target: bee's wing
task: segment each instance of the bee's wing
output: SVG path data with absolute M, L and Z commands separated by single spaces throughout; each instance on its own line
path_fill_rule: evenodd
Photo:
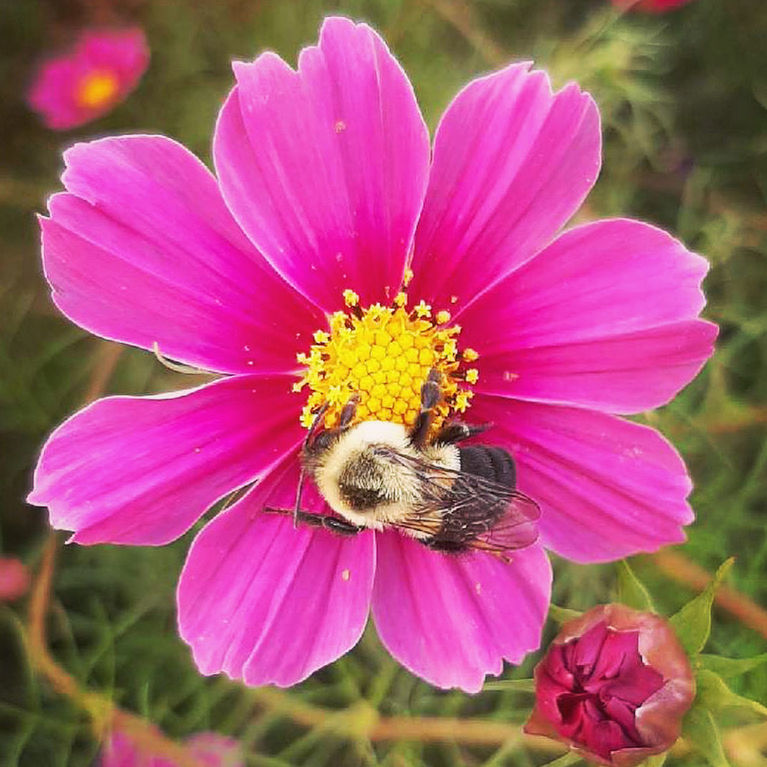
M 537 541 L 540 510 L 536 502 L 522 493 L 501 484 L 470 473 L 448 469 L 392 450 L 391 459 L 408 466 L 418 479 L 421 499 L 407 519 L 399 521 L 395 526 L 408 530 L 433 535 L 437 532 L 469 548 L 498 553 L 525 547 Z
M 479 533 L 469 547 L 486 550 L 493 552 L 503 552 L 516 549 L 524 548 L 534 543 L 538 538 L 538 520 L 540 516 L 540 509 L 535 501 L 521 493 L 512 490 L 512 495 L 505 512 L 498 522 L 485 532 Z

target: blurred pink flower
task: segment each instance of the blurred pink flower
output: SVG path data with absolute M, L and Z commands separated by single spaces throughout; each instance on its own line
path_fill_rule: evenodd
M 40 114 L 47 127 L 57 130 L 64 130 L 82 125 L 103 115 L 124 99 L 136 86 L 148 66 L 149 52 L 144 34 L 139 27 L 124 29 L 91 29 L 83 31 L 72 50 L 42 63 L 30 88 L 27 97 L 29 106 Z
M 691 666 L 679 641 L 667 621 L 655 614 L 637 611 L 618 604 L 597 606 L 575 620 L 566 623 L 535 670 L 536 688 L 536 706 L 525 728 L 528 733 L 548 736 L 566 742 L 590 760 L 618 767 L 631 767 L 670 748 L 680 735 L 682 719 L 694 700 L 695 687 Z
M 98 767 L 177 767 L 177 763 L 166 757 L 150 753 L 143 749 L 135 737 L 120 729 L 116 729 L 111 732 L 102 751 Z M 197 761 L 201 767 L 244 767 L 245 764 L 239 743 L 233 739 L 214 732 L 202 732 L 189 737 L 184 744 L 189 756 Z
M 685 5 L 692 0 L 610 0 L 618 8 L 654 13 L 664 13 Z
M 546 74 L 519 63 L 469 83 L 450 104 L 436 132 L 433 150 L 409 80 L 378 35 L 366 25 L 331 17 L 322 26 L 319 45 L 302 50 L 296 72 L 272 52 L 233 67 L 237 83 L 219 114 L 213 148 L 218 180 L 184 147 L 162 136 L 128 136 L 78 144 L 65 153 L 64 192 L 53 196 L 42 224 L 44 266 L 55 304 L 73 321 L 104 337 L 146 348 L 227 376 L 192 390 L 150 397 L 111 397 L 97 401 L 58 427 L 43 449 L 29 502 L 49 507 L 52 526 L 73 531 L 75 542 L 162 545 L 185 533 L 214 501 L 249 483 L 258 483 L 201 531 L 191 548 L 178 589 L 179 628 L 203 674 L 222 672 L 252 685 L 296 683 L 350 649 L 360 637 L 371 609 L 382 642 L 404 666 L 435 685 L 478 691 L 484 679 L 538 647 L 550 593 L 551 570 L 540 543 L 515 552 L 510 565 L 484 553 L 446 556 L 392 530 L 342 537 L 261 511 L 264 506 L 292 507 L 305 428 L 298 422 L 307 398 L 291 389 L 309 364 L 327 364 L 320 350 L 296 363 L 296 355 L 348 329 L 344 289 L 359 293 L 358 315 L 390 307 L 401 286 L 438 309 L 436 322 L 458 335 L 465 360 L 478 360 L 463 382 L 473 386 L 470 421 L 495 424 L 484 439 L 507 448 L 517 461 L 520 488 L 541 504 L 540 542 L 578 562 L 608 561 L 682 540 L 693 514 L 685 499 L 692 486 L 678 453 L 656 430 L 618 417 L 663 405 L 697 373 L 712 350 L 716 327 L 697 318 L 705 302 L 700 286 L 708 265 L 665 232 L 641 222 L 618 218 L 582 225 L 558 235 L 596 181 L 600 165 L 600 125 L 596 104 L 573 83 L 553 94 Z M 379 346 L 367 362 L 326 370 L 372 391 L 360 404 L 374 415 L 407 403 L 422 381 L 397 376 L 407 351 L 389 352 Z M 311 484 L 301 505 L 312 512 L 329 509 Z
M 0 601 L 5 602 L 15 601 L 21 597 L 28 591 L 30 584 L 30 576 L 28 568 L 16 557 L 0 557 Z

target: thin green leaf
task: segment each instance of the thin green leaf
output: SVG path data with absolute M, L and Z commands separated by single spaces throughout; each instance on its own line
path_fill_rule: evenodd
M 510 680 L 502 680 L 486 683 L 483 690 L 490 691 L 505 691 L 510 690 L 514 691 L 535 693 L 535 679 L 512 679 Z
M 552 603 L 549 608 L 549 617 L 554 621 L 560 624 L 579 617 L 583 614 L 578 611 L 558 606 Z
M 718 726 L 709 710 L 696 703 L 686 716 L 683 725 L 683 736 L 688 742 L 695 749 L 714 767 L 731 767 L 728 761 L 724 751 Z
M 655 612 L 653 601 L 647 589 L 638 578 L 629 564 L 625 559 L 617 563 L 618 571 L 618 601 L 627 606 L 639 610 L 651 612 Z
M 738 708 L 746 710 L 767 718 L 767 708 L 758 702 L 739 695 L 730 690 L 722 678 L 712 671 L 702 669 L 696 674 L 697 694 L 697 700 L 712 712 L 726 708 Z
M 711 627 L 711 609 L 716 591 L 734 562 L 734 558 L 730 558 L 720 566 L 711 582 L 702 593 L 689 602 L 670 618 L 670 622 L 687 654 L 691 656 L 700 652 L 707 642 Z
M 568 752 L 554 760 L 543 765 L 542 767 L 567 767 L 580 761 L 584 758 L 574 751 L 568 751 Z
M 741 659 L 733 659 L 711 654 L 699 654 L 698 659 L 699 667 L 713 672 L 725 679 L 737 677 L 759 667 L 767 662 L 767 652 L 753 657 Z

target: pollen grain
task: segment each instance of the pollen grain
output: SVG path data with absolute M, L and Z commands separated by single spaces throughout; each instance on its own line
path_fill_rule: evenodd
M 432 368 L 441 372 L 441 400 L 435 409 L 434 430 L 452 413 L 465 411 L 473 394 L 469 385 L 477 382 L 477 367 L 467 368 L 465 363 L 477 360 L 476 351 L 468 349 L 460 353 L 457 342 L 461 329 L 459 325 L 449 325 L 450 314 L 445 310 L 435 311 L 422 300 L 408 309 L 408 296 L 403 291 L 397 294 L 391 306 L 376 304 L 362 309 L 357 293 L 346 289 L 342 295 L 347 309 L 330 315 L 328 330 L 316 330 L 309 352 L 297 355 L 298 362 L 305 367 L 302 378 L 292 387 L 296 393 L 308 388 L 309 394 L 301 415 L 301 424 L 309 429 L 323 404 L 328 404 L 323 422 L 328 429 L 337 425 L 341 410 L 355 394 L 358 398 L 356 421 L 379 420 L 412 425 L 420 411 L 421 389 Z

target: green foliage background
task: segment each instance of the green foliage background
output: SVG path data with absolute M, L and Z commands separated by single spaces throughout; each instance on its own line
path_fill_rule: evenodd
M 121 2 L 6 0 L 0 10 L 0 545 L 35 568 L 47 533 L 45 514 L 24 504 L 36 453 L 45 433 L 82 403 L 101 343 L 56 315 L 40 273 L 35 215 L 58 184 L 62 149 L 76 140 L 117 132 L 161 132 L 176 138 L 208 161 L 214 118 L 232 81 L 228 62 L 271 48 L 293 63 L 301 45 L 314 41 L 321 16 L 332 11 L 371 21 L 383 33 L 409 73 L 430 126 L 462 83 L 510 59 L 530 58 L 549 69 L 557 86 L 574 78 L 595 95 L 604 116 L 605 153 L 602 175 L 582 217 L 628 215 L 659 223 L 710 259 L 707 316 L 722 326 L 717 354 L 701 376 L 670 406 L 643 417 L 671 437 L 688 462 L 696 484 L 694 503 L 698 516 L 684 553 L 711 572 L 729 554 L 738 557 L 730 583 L 758 602 L 767 603 L 765 522 L 767 341 L 767 7 L 764 0 L 697 0 L 674 14 L 618 16 L 606 0 L 307 0 L 125 0 Z M 187 649 L 175 633 L 174 585 L 193 532 L 166 548 L 67 547 L 60 553 L 49 633 L 56 658 L 87 688 L 107 693 L 121 706 L 147 717 L 175 738 L 211 728 L 242 739 L 251 765 L 536 765 L 551 757 L 521 748 L 392 742 L 371 744 L 296 725 L 288 713 L 265 709 L 257 694 L 222 678 L 204 679 L 195 672 Z M 122 19 L 144 25 L 152 48 L 152 65 L 136 93 L 110 115 L 77 131 L 60 134 L 46 130 L 24 106 L 22 94 L 37 59 L 82 24 Z M 26 608 L 25 602 L 0 607 L 0 765 L 91 765 L 99 749 L 84 714 L 34 676 L 19 632 Z M 524 693 L 489 692 L 476 696 L 436 691 L 396 665 L 369 629 L 358 649 L 288 693 L 290 700 L 343 709 L 365 700 L 385 714 L 473 716 L 491 721 L 522 722 L 531 702 Z M 581 567 L 556 561 L 555 602 L 581 609 L 611 597 L 616 576 L 613 566 Z M 147 393 L 184 385 L 144 352 L 124 351 L 107 387 L 110 393 Z M 763 638 L 719 610 L 708 650 L 741 658 L 764 650 Z M 638 558 L 634 565 L 668 612 L 677 608 L 692 594 L 658 571 L 650 558 Z M 738 692 L 765 701 L 767 672 L 761 669 L 739 680 Z M 509 675 L 529 677 L 535 656 Z M 684 764 L 703 763 L 693 755 Z

